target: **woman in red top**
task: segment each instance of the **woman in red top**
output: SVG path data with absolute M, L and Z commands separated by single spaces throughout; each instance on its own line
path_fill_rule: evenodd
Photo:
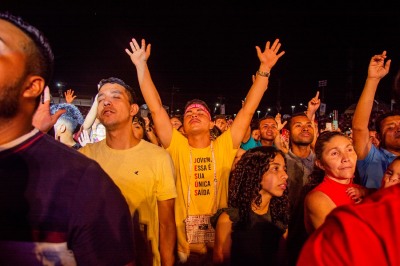
M 318 138 L 315 146 L 316 162 L 316 166 L 323 171 L 322 175 L 318 175 L 315 170 L 308 185 L 314 188 L 306 195 L 304 203 L 304 219 L 306 231 L 310 234 L 323 223 L 327 215 L 336 207 L 347 204 L 353 204 L 361 202 L 362 197 L 368 193 L 367 189 L 359 185 L 353 183 L 356 166 L 357 156 L 354 150 L 351 139 L 340 132 L 332 131 L 325 131 Z

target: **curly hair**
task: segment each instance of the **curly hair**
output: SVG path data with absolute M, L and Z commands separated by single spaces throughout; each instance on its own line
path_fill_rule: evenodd
M 261 182 L 264 173 L 268 171 L 270 164 L 279 153 L 285 159 L 284 153 L 272 146 L 264 146 L 259 147 L 253 148 L 244 153 L 238 162 L 235 169 L 231 172 L 229 187 L 229 191 L 228 206 L 239 209 L 239 220 L 238 224 L 245 225 L 249 220 L 249 215 L 252 210 L 251 207 L 253 202 L 258 206 L 260 206 L 262 198 L 259 192 L 261 189 Z M 286 189 L 282 197 L 272 197 L 269 206 L 271 213 L 272 223 L 280 227 L 287 228 L 289 217 L 289 209 L 288 190 Z
M 59 120 L 57 121 L 64 121 L 64 123 L 66 123 L 68 130 L 72 133 L 76 133 L 79 128 L 79 126 L 83 124 L 84 120 L 83 116 L 79 109 L 75 105 L 67 103 L 59 103 L 57 104 L 52 104 L 50 107 L 50 112 L 52 115 L 58 111 L 58 110 L 62 109 L 66 110 L 66 112 L 60 116 Z

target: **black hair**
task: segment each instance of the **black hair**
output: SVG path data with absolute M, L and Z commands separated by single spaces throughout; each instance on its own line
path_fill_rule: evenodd
M 286 160 L 283 152 L 272 146 L 262 146 L 250 149 L 244 153 L 234 169 L 231 173 L 229 187 L 228 206 L 239 209 L 239 222 L 243 227 L 248 221 L 251 210 L 251 206 L 253 202 L 259 207 L 261 203 L 260 184 L 264 173 L 268 171 L 270 164 L 279 153 L 284 158 L 286 166 Z M 289 217 L 289 209 L 288 190 L 287 188 L 281 197 L 272 197 L 269 207 L 271 211 L 272 222 L 280 227 L 287 228 Z
M 226 115 L 224 114 L 219 114 L 217 115 L 216 115 L 213 117 L 213 121 L 215 121 L 219 119 L 223 119 L 226 120 Z
M 54 62 L 54 56 L 52 50 L 48 41 L 41 31 L 36 28 L 28 23 L 20 17 L 14 15 L 9 12 L 0 12 L 0 19 L 4 20 L 12 24 L 18 28 L 26 34 L 34 45 L 30 45 L 26 51 L 27 57 L 25 72 L 26 75 L 37 75 L 42 77 L 45 81 L 45 85 L 49 84 L 53 74 Z
M 308 118 L 308 116 L 303 112 L 296 112 L 298 113 L 294 113 L 290 118 L 288 121 L 288 123 L 287 123 L 289 128 L 291 128 L 292 125 L 291 125 L 293 118 L 298 117 L 304 117 Z
M 98 84 L 98 89 L 99 91 L 101 87 L 108 83 L 114 84 L 118 84 L 125 88 L 126 92 L 127 91 L 129 98 L 130 105 L 131 104 L 137 104 L 138 100 L 138 99 L 135 92 L 132 87 L 131 87 L 128 85 L 121 79 L 115 77 L 111 77 L 109 78 L 100 80 L 100 81 Z
M 380 136 L 381 138 L 381 125 L 382 121 L 388 117 L 393 116 L 400 116 L 400 112 L 398 111 L 389 111 L 391 112 L 387 112 L 378 116 L 375 122 L 375 129 Z

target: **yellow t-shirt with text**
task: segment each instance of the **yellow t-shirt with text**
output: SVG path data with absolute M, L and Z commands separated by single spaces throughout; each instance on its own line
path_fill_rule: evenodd
M 175 218 L 177 226 L 178 251 L 188 254 L 192 251 L 203 253 L 207 252 L 205 244 L 193 244 L 189 245 L 186 238 L 185 225 L 184 221 L 188 215 L 209 214 L 214 214 L 217 209 L 227 207 L 229 174 L 237 149 L 233 149 L 232 138 L 230 129 L 219 136 L 212 144 L 214 154 L 216 169 L 214 167 L 213 156 L 211 146 L 199 149 L 190 147 L 186 138 L 181 133 L 174 129 L 170 145 L 167 149 L 174 163 L 177 178 L 176 181 L 177 197 L 175 201 Z M 217 181 L 217 196 L 215 199 L 215 194 L 214 173 L 216 173 Z M 190 196 L 189 209 L 187 209 L 188 199 L 188 193 Z M 187 192 L 190 184 L 190 193 Z

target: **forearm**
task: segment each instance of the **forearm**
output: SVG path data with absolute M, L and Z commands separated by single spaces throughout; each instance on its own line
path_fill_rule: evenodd
M 158 112 L 158 110 L 163 109 L 162 102 L 159 94 L 153 82 L 147 63 L 143 63 L 142 65 L 138 66 L 136 66 L 138 80 L 142 94 L 146 103 L 148 106 L 153 115 L 153 112 Z
M 148 130 L 146 127 L 146 135 L 149 141 L 154 144 L 158 146 L 159 146 L 159 144 L 157 136 L 155 134 L 154 130 L 150 128 Z
M 96 118 L 97 114 L 97 109 L 98 105 L 97 100 L 97 94 L 96 96 L 90 110 L 89 111 L 85 118 L 84 122 L 82 126 L 82 128 L 86 130 L 90 130 Z
M 275 147 L 285 153 L 285 154 L 288 153 L 288 147 L 286 147 L 286 146 L 282 140 L 281 133 L 279 132 L 276 137 L 275 136 L 274 143 Z
M 368 130 L 368 125 L 370 116 L 373 106 L 375 94 L 380 80 L 375 78 L 367 78 L 365 85 L 356 107 L 354 114 L 352 126 L 353 134 L 355 133 L 354 130 L 358 131 L 361 130 Z
M 174 209 L 175 199 L 169 199 L 162 201 L 158 201 L 159 227 L 160 230 L 159 233 L 160 244 L 159 245 L 160 249 L 161 263 L 163 266 L 168 265 L 174 265 L 175 255 L 174 257 L 177 236 L 175 220 Z
M 241 109 L 245 112 L 244 113 L 252 116 L 255 112 L 258 107 L 261 100 L 264 94 L 267 89 L 269 82 L 269 77 L 267 77 L 261 76 L 257 74 L 255 80 L 246 96 L 246 100 L 243 105 Z M 260 71 L 265 72 L 270 72 L 270 69 L 262 65 L 261 65 L 259 69 Z
M 167 223 L 160 223 L 160 248 L 161 264 L 164 266 L 174 265 L 175 260 L 175 256 L 176 234 L 176 227 L 175 223 L 169 222 Z
M 241 108 L 232 124 L 231 129 L 233 144 L 236 149 L 239 146 L 243 139 L 246 131 L 250 125 L 253 116 L 267 88 L 269 82 L 269 78 L 257 75 L 256 74 L 256 78 L 251 87 L 246 97 L 246 100 Z M 266 72 L 265 67 L 260 66 L 260 70 Z

